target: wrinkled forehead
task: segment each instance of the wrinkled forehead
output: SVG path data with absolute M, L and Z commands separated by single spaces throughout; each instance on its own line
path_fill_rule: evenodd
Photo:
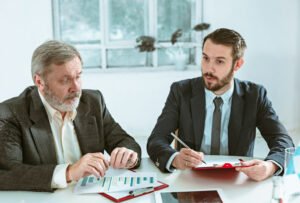
M 82 72 L 82 65 L 81 61 L 78 57 L 74 57 L 74 58 L 69 60 L 69 61 L 53 63 L 48 66 L 47 68 L 47 72 L 45 75 L 45 76 L 49 75 L 53 75 L 57 77 L 67 76 L 74 77 L 75 77 Z

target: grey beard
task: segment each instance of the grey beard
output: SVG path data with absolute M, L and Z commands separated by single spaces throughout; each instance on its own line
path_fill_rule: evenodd
M 78 107 L 80 99 L 81 93 L 81 92 L 75 94 L 74 96 L 76 97 L 74 102 L 73 102 L 70 104 L 66 104 L 62 101 L 59 100 L 51 91 L 52 90 L 46 89 L 45 92 L 45 98 L 48 103 L 54 108 L 61 112 L 66 112 L 73 111 Z

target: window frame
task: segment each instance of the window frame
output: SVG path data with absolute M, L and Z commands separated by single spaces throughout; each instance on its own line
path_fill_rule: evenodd
M 168 48 L 172 47 L 171 42 L 156 42 L 156 50 L 152 52 L 147 53 L 146 60 L 146 66 L 134 66 L 125 67 L 127 66 L 117 67 L 109 67 L 107 63 L 108 58 L 108 50 L 115 49 L 134 49 L 136 46 L 136 42 L 129 40 L 118 41 L 118 42 L 109 41 L 109 27 L 108 23 L 109 0 L 99 0 L 100 23 L 101 37 L 101 44 L 78 44 L 67 42 L 76 46 L 80 51 L 80 47 L 95 49 L 101 50 L 100 58 L 101 62 L 101 66 L 91 67 L 84 67 L 84 71 L 122 71 L 133 71 L 139 70 L 145 71 L 149 70 L 154 71 L 175 70 L 176 69 L 174 65 L 158 65 L 158 48 Z M 145 21 L 146 21 L 145 25 L 149 32 L 145 35 L 153 36 L 156 40 L 158 35 L 157 30 L 157 10 L 158 0 L 144 0 L 147 8 L 147 12 Z M 183 48 L 195 48 L 195 65 L 187 65 L 186 70 L 195 69 L 199 67 L 201 60 L 200 54 L 202 53 L 202 46 L 203 32 L 200 33 L 192 32 L 191 35 L 193 42 L 176 42 Z M 55 40 L 61 40 L 61 26 L 59 17 L 59 4 L 60 0 L 52 0 L 53 36 Z M 203 22 L 203 0 L 195 0 L 195 8 L 190 12 L 195 12 L 190 15 L 195 16 L 191 18 L 191 25 Z M 149 16 L 154 16 L 150 19 Z

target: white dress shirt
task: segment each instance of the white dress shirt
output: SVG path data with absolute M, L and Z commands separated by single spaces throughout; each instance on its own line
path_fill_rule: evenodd
M 52 178 L 51 187 L 54 188 L 63 188 L 67 187 L 66 174 L 66 170 L 69 164 L 73 164 L 79 160 L 82 154 L 79 145 L 73 123 L 77 113 L 77 111 L 75 110 L 71 112 L 67 112 L 63 119 L 60 112 L 52 107 L 45 99 L 41 93 L 39 92 L 40 97 L 43 104 L 46 110 L 51 128 L 56 152 L 56 156 L 58 165 L 55 168 Z

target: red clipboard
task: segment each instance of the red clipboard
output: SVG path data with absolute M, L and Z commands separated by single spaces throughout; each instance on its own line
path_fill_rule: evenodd
M 196 167 L 192 169 L 195 170 L 200 170 L 215 169 L 233 169 L 237 167 L 244 167 L 239 163 L 234 164 L 230 163 L 224 163 L 222 164 L 216 164 L 211 166 L 205 167 Z
M 246 167 L 248 166 L 243 166 L 241 163 L 244 161 L 241 159 L 236 160 L 238 161 L 219 162 L 214 162 L 206 164 L 208 165 L 204 164 L 199 165 L 201 166 L 195 167 L 192 169 L 194 170 L 203 170 L 220 169 L 233 169 L 237 167 Z
M 101 195 L 113 201 L 114 202 L 120 202 L 128 200 L 141 196 L 163 189 L 169 186 L 169 185 L 164 183 L 160 181 L 157 181 L 157 183 L 158 185 L 154 187 L 149 190 L 146 187 L 144 191 L 144 192 L 133 193 L 136 192 L 134 190 L 132 194 L 130 191 L 125 192 L 107 193 L 98 193 Z M 141 189 L 137 189 L 136 191 L 137 191 Z M 123 193 L 124 195 L 124 196 L 122 195 Z M 121 197 L 120 195 L 121 193 Z

